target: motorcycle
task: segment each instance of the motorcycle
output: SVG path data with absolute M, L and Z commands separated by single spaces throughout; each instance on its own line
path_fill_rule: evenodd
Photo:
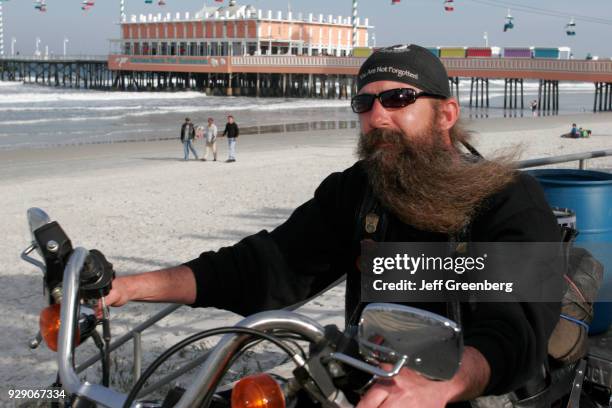
M 64 403 L 69 406 L 150 407 L 290 407 L 299 405 L 347 408 L 352 407 L 375 378 L 393 378 L 406 366 L 432 379 L 445 380 L 452 378 L 459 368 L 463 347 L 461 327 L 453 320 L 422 310 L 405 306 L 388 304 L 370 304 L 364 309 L 357 327 L 342 331 L 334 325 L 324 327 L 312 319 L 291 311 L 266 311 L 247 317 L 234 326 L 207 330 L 188 337 L 166 351 L 150 365 L 127 395 L 109 388 L 111 340 L 110 317 L 103 298 L 110 292 L 114 275 L 112 266 L 99 251 L 73 246 L 64 230 L 41 209 L 31 208 L 27 213 L 32 239 L 31 245 L 23 251 L 22 258 L 42 270 L 49 304 L 40 314 L 40 333 L 35 343 L 44 340 L 48 347 L 57 352 L 58 378 L 53 387 L 64 391 Z M 221 334 L 225 335 L 208 355 L 188 389 L 174 388 L 160 401 L 138 401 L 137 397 L 146 381 L 162 363 L 188 345 L 205 338 Z M 246 349 L 260 340 L 269 341 L 285 352 L 295 367 L 290 378 L 282 378 L 268 374 L 255 374 L 240 379 L 230 391 L 219 389 L 220 381 L 231 365 Z M 97 345 L 102 357 L 102 384 L 81 382 L 75 369 L 74 349 L 90 338 Z M 308 344 L 308 352 L 296 343 L 296 339 Z M 44 262 L 29 256 L 35 250 Z M 391 364 L 389 369 L 380 368 L 381 363 Z
M 73 246 L 64 230 L 41 209 L 31 208 L 26 212 L 33 242 L 22 252 L 22 259 L 42 269 L 49 305 L 40 314 L 40 333 L 30 346 L 35 348 L 43 339 L 49 348 L 57 352 L 58 375 L 52 389 L 60 390 L 65 406 L 140 407 L 228 407 L 239 408 L 254 407 L 277 408 L 305 406 L 352 408 L 374 380 L 394 378 L 405 366 L 433 380 L 450 380 L 459 368 L 463 350 L 463 339 L 458 304 L 450 304 L 449 318 L 416 308 L 394 304 L 374 303 L 366 306 L 356 327 L 349 326 L 344 332 L 334 325 L 322 326 L 310 318 L 288 310 L 260 312 L 244 319 L 234 326 L 217 328 L 194 334 L 166 350 L 140 376 L 128 394 L 110 389 L 111 357 L 111 323 L 104 297 L 111 289 L 114 276 L 113 268 L 101 252 Z M 593 407 L 607 406 L 610 400 L 612 361 L 608 361 L 595 351 L 576 364 L 551 370 L 542 387 L 530 390 L 525 396 L 515 392 L 507 402 L 484 400 L 474 404 L 479 407 L 510 406 L 518 407 L 581 406 L 581 398 L 588 394 Z M 196 341 L 219 335 L 224 336 L 209 353 L 187 388 L 174 387 L 162 399 L 153 401 L 138 399 L 145 383 L 163 362 Z M 227 388 L 220 384 L 225 373 L 248 348 L 263 340 L 270 342 L 282 350 L 295 367 L 287 377 L 262 373 L 244 377 Z M 74 349 L 91 338 L 99 350 L 102 367 L 102 384 L 83 383 L 76 374 Z M 38 253 L 43 262 L 29 256 L 34 252 Z M 300 344 L 308 344 L 307 350 Z

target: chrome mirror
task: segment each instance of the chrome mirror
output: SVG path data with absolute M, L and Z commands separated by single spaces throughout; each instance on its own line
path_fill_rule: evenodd
M 34 208 L 27 209 L 27 217 L 29 225 L 30 231 L 32 233 L 41 227 L 51 222 L 50 217 L 46 213 L 46 212 L 39 208 Z
M 51 223 L 51 219 L 46 212 L 39 208 L 34 207 L 27 210 L 27 218 L 31 235 L 31 240 L 33 245 L 36 245 L 36 250 L 42 258 L 43 255 L 41 250 L 38 246 L 36 240 L 34 232 L 44 225 Z
M 365 359 L 371 362 L 396 364 L 400 360 L 405 360 L 404 366 L 420 373 L 431 379 L 440 380 L 448 380 L 452 378 L 459 368 L 463 350 L 463 341 L 461 329 L 457 323 L 445 317 L 423 310 L 402 305 L 379 303 L 373 303 L 365 307 L 360 320 L 358 330 L 358 337 L 360 352 Z

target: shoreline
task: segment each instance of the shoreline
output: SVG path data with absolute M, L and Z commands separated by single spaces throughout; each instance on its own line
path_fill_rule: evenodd
M 356 129 L 358 126 L 358 120 L 318 120 L 320 121 L 297 122 L 278 124 L 244 126 L 240 128 L 240 135 L 263 135 L 281 133 L 312 132 L 349 129 Z M 51 143 L 44 145 L 34 145 L 29 147 L 21 145 L 14 146 L 0 146 L 0 152 L 8 152 L 22 150 L 43 150 L 69 147 L 95 145 L 107 145 L 129 143 L 146 143 L 168 141 L 173 141 L 177 140 L 177 136 L 161 136 L 157 137 L 147 137 L 144 139 L 123 139 L 83 141 L 68 143 Z
M 612 111 L 595 115 L 589 114 L 573 115 L 569 117 L 561 116 L 473 119 L 462 120 L 463 127 L 471 131 L 474 145 L 488 153 L 518 145 L 522 146 L 523 153 L 521 160 L 601 150 L 601 145 L 612 147 Z M 161 137 L 156 140 L 143 141 L 129 140 L 119 142 L 63 144 L 46 147 L 31 147 L 0 150 L 0 177 L 4 182 L 13 177 L 22 178 L 36 175 L 32 168 L 45 169 L 44 174 L 60 174 L 70 161 L 86 170 L 106 167 L 124 167 L 140 161 L 180 160 L 182 156 L 182 146 L 177 137 Z M 298 147 L 324 144 L 335 147 L 337 139 L 357 141 L 359 131 L 357 121 L 330 120 L 268 126 L 253 126 L 258 132 L 243 133 L 238 140 L 238 150 L 262 152 L 272 149 L 284 149 L 286 143 Z M 589 139 L 555 139 L 555 135 L 566 133 L 573 121 L 593 130 L 593 136 Z M 218 138 L 219 157 L 223 157 L 227 146 L 224 138 Z M 204 153 L 204 142 L 197 139 L 195 146 L 200 155 Z M 552 154 L 546 150 L 551 142 L 556 142 L 558 153 Z M 496 140 L 494 134 L 504 134 L 504 141 Z M 603 137 L 609 141 L 601 143 Z
M 0 151 L 0 185 L 6 182 L 10 183 L 18 179 L 30 179 L 39 177 L 59 176 L 70 174 L 71 169 L 78 168 L 80 172 L 90 173 L 99 170 L 106 171 L 115 168 L 136 168 L 157 167 L 156 164 L 169 164 L 173 162 L 183 162 L 183 147 L 179 139 L 145 142 L 71 145 L 45 149 L 23 149 L 7 151 Z M 352 129 L 333 131 L 278 133 L 239 136 L 237 146 L 237 154 L 240 162 L 248 162 L 256 158 L 252 155 L 267 155 L 274 151 L 293 150 L 300 148 L 317 147 L 327 144 L 332 147 L 342 141 L 350 144 L 357 140 L 356 131 Z M 217 142 L 218 160 L 222 162 L 227 158 L 227 138 L 219 138 Z M 194 146 L 201 157 L 205 149 L 203 140 L 198 140 Z M 194 161 L 190 152 L 190 162 Z
M 514 123 L 514 130 L 526 130 L 544 129 L 563 123 L 567 123 L 568 130 L 572 122 L 585 123 L 590 127 L 594 124 L 606 123 L 612 119 L 612 112 L 608 112 L 543 115 L 535 116 L 525 110 L 521 116 L 516 116 L 520 111 L 509 111 L 507 117 L 483 117 L 479 114 L 466 115 L 470 108 L 462 108 L 461 113 L 462 117 L 461 122 L 465 124 L 467 128 L 474 128 L 476 132 L 498 130 L 500 124 Z M 353 129 L 357 129 L 359 125 L 358 116 L 354 115 L 352 119 L 317 120 L 258 125 L 249 125 L 241 126 L 241 135 L 262 135 L 282 133 L 314 132 Z M 83 141 L 68 143 L 52 143 L 41 145 L 25 146 L 21 145 L 13 146 L 0 146 L 0 153 L 23 150 L 52 149 L 77 146 L 100 145 L 131 143 L 146 143 L 175 140 L 177 136 L 160 136 L 158 137 L 146 137 L 142 139 L 122 139 Z
M 344 99 L 289 98 L 268 98 L 209 96 L 194 92 L 152 93 L 93 93 L 83 90 L 34 89 L 15 84 L 4 88 L 10 90 L 0 98 L 0 151 L 41 148 L 45 149 L 68 145 L 122 143 L 134 140 L 144 141 L 166 139 L 173 139 L 185 116 L 191 117 L 194 123 L 205 124 L 207 116 L 214 117 L 218 125 L 223 125 L 227 114 L 234 114 L 243 133 L 257 133 L 331 130 L 354 126 L 358 118 L 350 109 L 350 100 Z M 504 110 L 500 105 L 499 92 L 492 97 L 491 108 L 468 108 L 469 88 L 460 92 L 463 109 L 462 116 L 468 121 L 501 123 L 497 120 L 512 120 L 531 119 L 531 109 Z M 577 83 L 568 94 L 554 118 L 571 123 L 575 117 L 585 118 L 581 122 L 590 123 L 598 116 L 589 109 L 593 107 L 591 90 Z M 543 112 L 539 120 L 546 121 L 549 116 Z

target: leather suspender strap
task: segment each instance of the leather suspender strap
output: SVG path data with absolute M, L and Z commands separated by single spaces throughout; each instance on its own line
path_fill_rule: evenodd
M 370 240 L 379 242 L 383 242 L 385 239 L 388 217 L 386 213 L 379 202 L 376 198 L 369 183 L 366 187 L 362 201 L 357 214 L 356 226 L 354 234 L 355 241 L 360 243 L 365 240 Z M 361 289 L 359 279 L 351 279 L 347 277 L 346 296 L 346 308 L 345 321 L 346 327 L 352 326 L 356 326 L 362 311 L 365 306 L 361 301 L 354 305 L 349 302 L 355 297 L 359 298 Z M 355 262 L 359 263 L 358 258 Z

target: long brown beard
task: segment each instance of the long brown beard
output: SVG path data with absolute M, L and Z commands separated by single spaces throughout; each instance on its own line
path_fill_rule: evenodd
M 373 191 L 384 206 L 398 217 L 403 222 L 422 230 L 450 234 L 458 232 L 470 222 L 487 197 L 501 190 L 513 180 L 515 173 L 511 167 L 509 157 L 499 158 L 494 161 L 480 160 L 471 160 L 462 155 L 457 145 L 460 139 L 467 139 L 467 132 L 458 136 L 456 132 L 450 132 L 454 145 L 449 146 L 443 142 L 444 135 L 436 129 L 433 120 L 427 131 L 418 141 L 412 140 L 399 131 L 376 129 L 360 137 L 358 148 L 359 158 L 363 160 Z

